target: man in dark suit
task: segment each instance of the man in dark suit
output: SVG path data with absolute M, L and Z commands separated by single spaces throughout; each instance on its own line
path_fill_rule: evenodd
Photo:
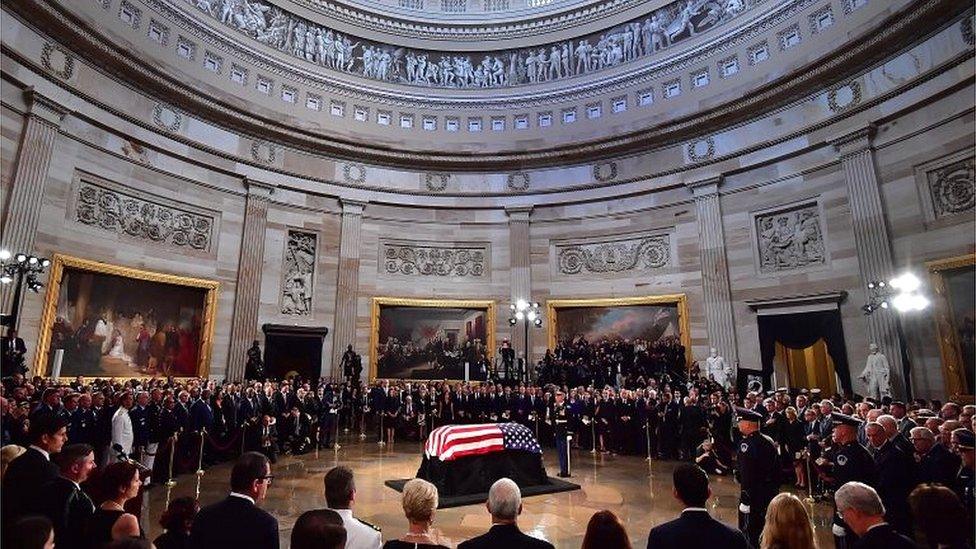
M 492 517 L 492 527 L 487 533 L 458 544 L 458 549 L 484 549 L 507 548 L 534 549 L 552 549 L 553 545 L 545 541 L 526 535 L 519 530 L 517 523 L 518 516 L 522 511 L 522 506 L 520 490 L 515 482 L 507 478 L 498 479 L 491 487 L 488 494 L 487 508 Z
M 246 452 L 236 462 L 231 473 L 231 491 L 229 496 L 223 500 L 202 509 L 195 519 L 189 543 L 190 549 L 207 549 L 217 547 L 232 547 L 236 549 L 279 549 L 279 530 L 277 520 L 267 512 L 257 507 L 257 503 L 265 498 L 268 487 L 273 479 L 270 463 L 264 455 L 256 452 Z
M 27 370 L 23 360 L 27 350 L 24 340 L 18 336 L 16 329 L 9 328 L 6 336 L 0 339 L 0 348 L 2 348 L 2 377 L 8 377 L 16 373 L 24 374 Z
M 712 518 L 705 507 L 707 501 L 711 496 L 707 474 L 695 464 L 680 464 L 673 473 L 673 496 L 685 506 L 679 518 L 653 528 L 648 536 L 647 549 L 673 548 L 692 549 L 698 548 L 713 549 L 718 547 L 744 549 L 749 546 L 743 533 Z
M 58 546 L 63 549 L 83 549 L 88 547 L 89 540 L 84 537 L 88 523 L 95 511 L 94 503 L 86 493 L 80 488 L 80 484 L 84 483 L 95 468 L 94 448 L 87 444 L 71 444 L 64 447 L 53 459 L 60 471 L 60 476 L 46 483 L 40 490 L 40 502 L 38 510 L 52 521 Z
M 59 469 L 50 459 L 51 455 L 60 452 L 67 439 L 67 428 L 64 420 L 54 415 L 43 414 L 30 421 L 29 434 L 30 445 L 26 452 L 11 462 L 3 478 L 0 493 L 2 503 L 3 523 L 10 524 L 20 517 L 35 512 L 38 504 L 37 497 L 41 486 L 59 476 Z
M 877 491 L 887 511 L 886 520 L 895 528 L 903 532 L 911 532 L 911 513 L 908 503 L 908 496 L 916 484 L 916 464 L 912 455 L 905 454 L 893 438 L 887 438 L 885 427 L 878 423 L 867 423 L 866 432 L 869 440 L 874 449 L 874 459 L 878 474 Z
M 837 490 L 834 497 L 838 514 L 859 538 L 852 549 L 913 549 L 917 547 L 910 539 L 900 534 L 889 524 L 885 520 L 885 508 L 878 493 L 868 485 L 858 482 L 848 482 Z
M 910 432 L 910 440 L 915 448 L 915 455 L 918 462 L 917 479 L 918 483 L 937 483 L 946 486 L 952 486 L 955 474 L 959 469 L 961 458 L 949 450 L 937 440 L 932 431 L 925 427 L 913 427 Z

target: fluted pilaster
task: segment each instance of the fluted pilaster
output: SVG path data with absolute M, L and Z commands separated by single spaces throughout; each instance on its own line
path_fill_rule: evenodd
M 332 359 L 330 374 L 332 378 L 340 379 L 342 373 L 338 371 L 342 355 L 348 345 L 356 343 L 356 324 L 358 308 L 358 299 L 360 260 L 361 228 L 365 202 L 349 200 L 342 200 L 342 214 L 335 316 L 333 335 Z M 368 353 L 376 352 L 373 348 Z
M 232 321 L 230 337 L 230 350 L 226 378 L 233 380 L 243 379 L 246 353 L 252 341 L 258 338 L 258 314 L 260 302 L 260 291 L 263 268 L 268 206 L 274 186 L 249 180 L 246 182 L 248 193 L 246 201 L 240 258 L 235 289 L 234 311 Z
M 700 250 L 703 296 L 709 345 L 717 349 L 720 355 L 732 364 L 736 363 L 738 359 L 736 336 L 732 305 L 726 249 L 720 201 L 718 190 L 721 183 L 721 176 L 687 184 L 695 197 L 700 240 Z
M 872 141 L 876 129 L 873 124 L 830 141 L 841 159 L 847 184 L 856 250 L 862 285 L 865 292 L 868 281 L 889 280 L 894 274 L 893 262 L 889 236 L 880 191 L 879 179 L 876 171 Z M 894 396 L 907 397 L 907 387 L 901 353 L 901 344 L 898 332 L 898 321 L 893 310 L 880 310 L 866 317 L 868 340 L 877 344 L 889 361 L 891 389 Z M 860 372 L 855 368 L 852 373 Z
M 511 297 L 513 302 L 518 299 L 531 300 L 531 266 L 529 232 L 529 220 L 532 208 L 531 206 L 505 208 L 509 218 L 510 236 L 509 240 L 510 250 L 510 265 Z
M 24 90 L 28 110 L 15 170 L 12 179 L 6 218 L 3 223 L 0 247 L 14 253 L 34 253 L 34 243 L 46 182 L 59 129 L 67 110 L 49 98 L 39 94 L 32 87 Z M 13 284 L 4 285 L 0 299 L 3 311 L 10 311 L 13 297 Z M 18 310 L 22 304 L 17 303 Z

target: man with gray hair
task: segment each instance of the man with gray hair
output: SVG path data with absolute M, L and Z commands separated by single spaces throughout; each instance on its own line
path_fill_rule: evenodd
M 487 533 L 458 544 L 458 549 L 489 549 L 500 548 L 553 549 L 553 545 L 545 541 L 527 535 L 518 530 L 517 519 L 522 511 L 521 493 L 517 484 L 509 478 L 502 478 L 494 482 L 488 493 L 487 508 L 492 517 L 492 527 Z
M 885 508 L 877 492 L 869 486 L 860 482 L 848 482 L 839 488 L 834 495 L 837 513 L 859 538 L 853 549 L 913 549 L 917 546 L 908 538 L 900 534 L 884 520 Z
M 918 463 L 917 478 L 918 483 L 937 483 L 946 486 L 952 486 L 955 473 L 959 470 L 960 458 L 938 442 L 933 432 L 926 427 L 915 427 L 910 430 L 910 439 L 915 449 L 915 455 Z

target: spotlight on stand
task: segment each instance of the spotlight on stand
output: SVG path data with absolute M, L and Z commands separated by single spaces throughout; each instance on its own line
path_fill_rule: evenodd
M 8 250 L 4 249 L 0 251 L 0 284 L 9 284 L 16 281 L 11 312 L 4 315 L 4 324 L 15 328 L 17 324 L 17 317 L 24 287 L 33 292 L 39 292 L 44 286 L 40 278 L 51 263 L 49 259 L 21 253 L 13 254 Z
M 879 309 L 888 309 L 893 308 L 899 312 L 904 313 L 924 310 L 929 304 L 929 300 L 919 292 L 922 284 L 921 280 L 911 272 L 906 272 L 886 282 L 882 280 L 868 282 L 867 287 L 870 292 L 868 303 L 861 307 L 865 315 L 871 315 Z
M 542 318 L 539 309 L 539 303 L 535 302 L 530 302 L 525 299 L 518 299 L 509 306 L 512 314 L 509 319 L 509 324 L 514 327 L 521 322 L 524 326 L 524 351 L 523 355 L 525 363 L 525 370 L 519 372 L 519 379 L 528 374 L 528 365 L 530 361 L 528 331 L 530 323 L 538 328 L 542 326 Z

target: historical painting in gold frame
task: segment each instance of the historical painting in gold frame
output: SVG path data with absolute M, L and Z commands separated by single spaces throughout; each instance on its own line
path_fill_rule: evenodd
M 976 327 L 976 296 L 973 291 L 976 284 L 976 253 L 926 263 L 933 289 L 934 315 L 937 328 L 946 392 L 951 397 L 973 395 L 976 375 L 976 351 L 974 339 Z
M 465 380 L 465 363 L 468 363 L 468 379 L 475 380 L 482 378 L 481 372 L 491 361 L 495 344 L 495 302 L 488 300 L 440 300 L 373 297 L 371 311 L 370 354 L 369 379 L 440 379 Z
M 209 372 L 219 282 L 112 265 L 56 253 L 53 260 L 42 316 L 34 372 L 38 375 L 52 375 L 54 357 L 59 349 L 64 350 L 60 372 L 62 377 L 139 377 L 155 375 L 181 377 L 207 376 Z
M 686 294 L 667 294 L 663 295 L 619 298 L 573 299 L 556 299 L 547 301 L 548 349 L 555 349 L 559 341 L 582 336 L 592 343 L 601 338 L 616 337 L 631 339 L 639 338 L 650 344 L 668 337 L 676 337 L 684 349 L 685 366 L 690 367 L 692 360 L 690 325 Z

